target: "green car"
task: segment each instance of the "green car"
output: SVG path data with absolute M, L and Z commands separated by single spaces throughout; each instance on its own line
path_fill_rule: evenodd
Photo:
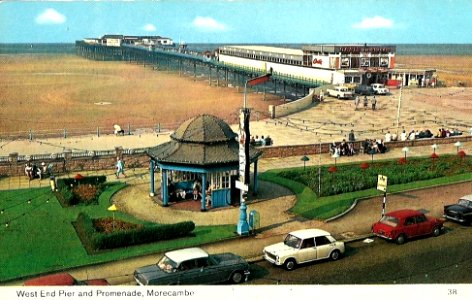
M 182 249 L 168 252 L 155 264 L 138 268 L 134 273 L 134 278 L 139 285 L 187 285 L 210 284 L 225 282 L 240 283 L 247 280 L 249 273 L 249 264 L 241 257 L 232 253 L 210 254 L 200 248 L 195 247 L 193 248 Z

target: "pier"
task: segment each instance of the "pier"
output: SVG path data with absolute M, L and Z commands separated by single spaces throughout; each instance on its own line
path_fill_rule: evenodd
M 97 44 L 90 44 L 83 41 L 76 41 L 76 54 L 88 59 L 100 61 L 122 61 L 132 63 L 141 64 L 145 67 L 150 67 L 156 70 L 177 72 L 181 75 L 191 76 L 196 80 L 199 78 L 207 78 L 210 85 L 217 86 L 234 87 L 241 88 L 248 79 L 266 74 L 266 70 L 254 68 L 240 67 L 233 65 L 224 64 L 213 58 L 188 49 L 169 47 L 127 45 L 123 44 L 119 47 L 113 47 Z M 256 92 L 270 93 L 281 97 L 288 100 L 293 100 L 301 98 L 309 94 L 310 88 L 316 88 L 326 83 L 314 80 L 275 72 L 266 84 L 254 87 Z

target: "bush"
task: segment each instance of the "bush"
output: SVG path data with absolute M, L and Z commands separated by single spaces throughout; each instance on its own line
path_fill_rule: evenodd
M 106 181 L 106 176 L 89 176 L 87 177 L 81 177 L 81 179 L 69 178 L 64 178 L 58 179 L 56 184 L 58 192 L 61 195 L 56 194 L 56 197 L 60 203 L 64 207 L 68 207 L 76 205 L 80 203 L 89 204 L 97 204 L 99 196 L 103 189 L 104 184 Z
M 178 238 L 188 236 L 195 228 L 194 222 L 190 221 L 183 222 L 172 224 L 146 224 L 142 226 L 138 226 L 131 230 L 115 231 L 111 233 L 99 233 L 94 226 L 94 220 L 84 213 L 80 213 L 77 218 L 74 224 L 77 233 L 88 253 L 92 254 L 101 250 L 118 248 L 147 243 Z M 118 220 L 122 222 L 126 221 Z

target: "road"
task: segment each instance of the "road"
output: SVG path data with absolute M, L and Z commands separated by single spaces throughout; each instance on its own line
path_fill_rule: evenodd
M 335 262 L 327 261 L 311 263 L 297 268 L 293 271 L 286 271 L 282 268 L 276 267 L 265 261 L 252 264 L 252 279 L 247 284 L 381 284 L 472 283 L 472 256 L 470 252 L 472 248 L 472 228 L 449 222 L 445 223 L 446 228 L 444 233 L 438 237 L 427 237 L 409 241 L 405 245 L 400 245 L 378 238 L 372 238 L 373 242 L 369 243 L 358 241 L 347 244 L 345 257 Z

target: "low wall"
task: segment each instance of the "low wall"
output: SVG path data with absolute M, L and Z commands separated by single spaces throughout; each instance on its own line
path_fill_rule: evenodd
M 115 169 L 117 157 L 121 157 L 125 163 L 125 170 L 131 168 L 139 168 L 148 167 L 150 159 L 144 151 L 136 151 L 130 150 L 124 151 L 121 147 L 114 150 L 97 152 L 85 152 L 81 153 L 67 152 L 55 155 L 42 155 L 20 156 L 16 153 L 11 153 L 8 158 L 3 157 L 0 161 L 0 176 L 18 176 L 25 175 L 25 167 L 27 163 L 36 164 L 39 168 L 43 162 L 47 165 L 52 164 L 52 170 L 54 174 L 60 174 L 84 171 L 91 171 L 110 170 Z
M 324 94 L 329 86 L 322 86 L 310 90 L 309 94 L 304 97 L 288 103 L 274 106 L 273 105 L 269 106 L 269 114 L 271 118 L 277 118 L 286 116 L 297 112 L 307 108 L 311 106 L 315 101 L 315 96 L 320 95 L 320 92 Z
M 125 151 L 120 147 L 116 147 L 115 150 L 105 151 L 94 151 L 81 153 L 67 152 L 55 155 L 42 155 L 20 156 L 16 153 L 12 153 L 7 157 L 0 157 L 0 176 L 19 176 L 24 175 L 25 163 L 31 163 L 40 166 L 43 161 L 46 165 L 53 163 L 53 173 L 58 174 L 85 171 L 91 171 L 110 170 L 115 169 L 116 158 L 121 157 L 125 163 L 125 169 L 136 168 L 148 168 L 150 159 L 143 149 L 128 149 Z M 263 153 L 262 158 L 279 158 L 295 156 L 311 155 L 329 152 L 329 143 L 323 143 L 319 144 L 296 145 L 276 146 L 268 146 L 258 147 Z M 472 135 L 445 138 L 438 138 L 422 139 L 410 141 L 400 141 L 385 143 L 388 149 L 398 148 L 422 146 L 436 144 L 452 144 L 458 141 L 463 142 L 467 142 L 472 141 Z M 355 141 L 353 147 L 358 151 L 361 147 L 362 141 Z
M 257 148 L 263 151 L 262 158 L 268 158 L 297 156 L 310 155 L 329 152 L 329 143 L 323 143 L 319 144 L 296 145 L 284 146 L 268 146 Z M 445 138 L 439 138 L 421 139 L 409 141 L 399 141 L 384 143 L 388 149 L 422 146 L 437 144 L 452 144 L 458 141 L 463 142 L 472 141 L 472 136 L 468 135 L 469 136 L 461 136 Z M 354 149 L 358 152 L 363 141 L 357 141 L 353 143 Z

